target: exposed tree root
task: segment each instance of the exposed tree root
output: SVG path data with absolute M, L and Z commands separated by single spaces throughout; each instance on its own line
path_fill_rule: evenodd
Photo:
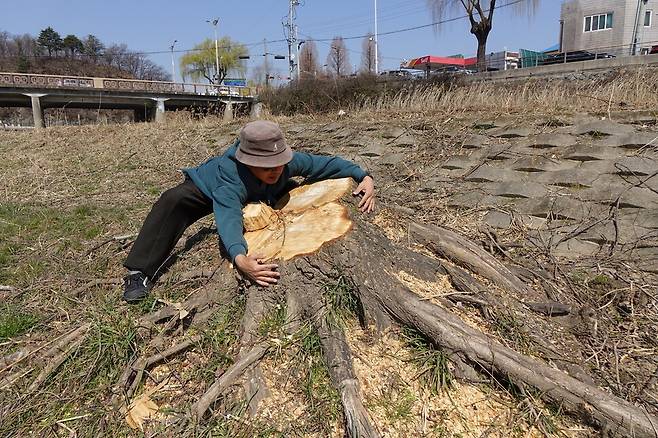
M 199 421 L 214 402 L 229 388 L 237 383 L 247 369 L 264 357 L 269 349 L 269 345 L 265 342 L 257 344 L 240 356 L 210 387 L 199 399 L 192 407 L 192 415 Z
M 128 403 L 137 390 L 143 378 L 145 372 L 154 365 L 179 353 L 189 348 L 198 342 L 201 338 L 197 335 L 177 341 L 170 341 L 171 335 L 175 330 L 182 334 L 188 328 L 203 324 L 224 304 L 230 300 L 237 288 L 237 283 L 234 276 L 227 271 L 221 278 L 219 282 L 207 285 L 184 302 L 168 305 L 157 311 L 142 318 L 138 323 L 140 336 L 147 341 L 147 346 L 141 355 L 133 359 L 126 367 L 114 388 L 111 403 L 115 406 Z M 159 321 L 165 321 L 164 325 L 158 326 Z M 163 350 L 165 344 L 171 345 Z M 151 338 L 153 332 L 158 333 Z
M 566 411 L 574 414 L 601 428 L 614 432 L 620 436 L 657 437 L 658 420 L 633 405 L 594 386 L 578 380 L 535 359 L 521 354 L 506 347 L 465 323 L 458 317 L 440 306 L 421 299 L 386 272 L 405 264 L 405 260 L 413 259 L 415 255 L 409 251 L 391 247 L 389 242 L 367 223 L 360 223 L 358 230 L 330 249 L 331 254 L 349 252 L 356 261 L 340 268 L 350 273 L 358 286 L 360 295 L 368 294 L 370 299 L 376 300 L 399 322 L 417 329 L 443 349 L 458 355 L 466 362 L 520 386 L 534 386 L 540 393 L 542 398 Z M 464 239 L 450 238 L 447 243 L 434 243 L 435 238 L 442 242 L 447 233 L 440 232 L 437 237 L 428 227 L 414 226 L 414 230 L 419 230 L 424 240 L 441 255 L 447 254 L 456 261 L 459 253 L 463 264 L 488 273 L 489 277 L 517 291 L 523 291 L 526 286 L 518 284 L 517 278 L 506 273 L 502 276 L 497 261 L 488 257 L 481 257 L 478 250 L 457 248 Z M 368 258 L 371 253 L 377 254 L 377 258 Z M 360 287 L 367 282 L 369 287 Z
M 438 255 L 454 262 L 488 279 L 506 290 L 517 293 L 521 296 L 529 295 L 530 290 L 517 276 L 490 254 L 468 240 L 454 232 L 441 227 L 412 223 L 409 228 L 410 234 Z
M 254 286 L 248 289 L 244 316 L 242 321 L 240 345 L 238 357 L 241 357 L 251 349 L 258 338 L 258 333 L 259 325 L 268 310 L 272 307 L 272 303 L 268 303 L 267 298 L 271 295 L 271 289 L 268 290 Z M 248 405 L 249 411 L 252 416 L 256 415 L 259 403 L 270 395 L 260 366 L 257 363 L 245 371 L 243 389 Z
M 257 334 L 272 299 L 280 300 L 285 293 L 288 314 L 284 328 L 289 334 L 297 331 L 304 320 L 308 320 L 319 334 L 323 353 L 332 382 L 340 393 L 346 424 L 346 434 L 351 437 L 376 437 L 380 436 L 363 404 L 352 362 L 352 356 L 343 331 L 333 318 L 331 305 L 320 298 L 327 284 L 339 279 L 349 285 L 359 300 L 357 312 L 362 324 L 384 330 L 394 321 L 416 329 L 444 351 L 455 366 L 457 375 L 471 381 L 494 376 L 526 390 L 531 387 L 536 389 L 539 398 L 600 428 L 618 436 L 657 437 L 658 421 L 639 408 L 585 381 L 579 380 L 536 359 L 514 351 L 467 324 L 446 308 L 457 302 L 476 306 L 486 318 L 494 306 L 486 287 L 471 274 L 482 276 L 525 300 L 538 293 L 492 255 L 455 233 L 438 227 L 412 224 L 411 235 L 423 242 L 439 256 L 460 266 L 455 266 L 392 244 L 379 229 L 358 216 L 352 218 L 355 224 L 351 233 L 326 245 L 316 253 L 281 263 L 282 280 L 277 287 L 264 289 L 251 287 L 246 290 L 246 308 L 241 327 L 240 343 L 234 363 L 220 375 L 192 407 L 191 416 L 199 422 L 213 404 L 231 387 L 246 379 L 245 393 L 252 413 L 256 411 L 259 398 L 267 389 L 257 364 L 273 346 Z M 182 332 L 181 308 L 197 317 L 201 323 L 211 316 L 215 306 L 225 302 L 230 294 L 207 288 L 191 297 L 181 305 L 168 306 L 141 320 L 140 325 L 146 335 L 160 327 L 159 334 L 150 341 L 150 348 L 127 368 L 120 382 L 121 389 L 132 395 L 148 367 L 193 345 L 195 339 L 189 339 L 160 352 L 165 336 L 176 328 Z M 449 276 L 458 293 L 445 294 L 439 299 L 446 307 L 419 296 L 400 282 L 396 276 L 402 271 L 426 282 L 436 281 L 437 274 Z M 568 311 L 555 303 L 524 303 L 533 310 L 549 315 Z M 231 293 L 237 289 L 233 273 L 224 271 L 216 275 L 223 284 L 232 284 Z M 157 324 L 165 320 L 164 328 Z
M 344 414 L 346 435 L 351 438 L 375 438 L 381 436 L 374 426 L 369 414 L 363 404 L 358 382 L 353 367 L 351 351 L 346 341 L 343 330 L 334 323 L 328 321 L 326 311 L 317 294 L 307 294 L 306 312 L 310 317 L 320 338 L 324 358 L 329 370 L 332 382 L 340 394 Z

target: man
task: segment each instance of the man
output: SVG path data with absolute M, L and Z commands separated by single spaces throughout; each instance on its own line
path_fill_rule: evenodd
M 237 142 L 222 155 L 210 159 L 198 167 L 183 170 L 185 181 L 179 185 L 164 192 L 147 216 L 138 236 L 124 264 L 130 273 L 125 277 L 124 300 L 130 303 L 140 301 L 148 295 L 153 279 L 166 260 L 185 229 L 202 217 L 214 212 L 218 233 L 231 261 L 243 275 L 261 286 L 277 283 L 279 276 L 276 264 L 263 264 L 257 255 L 247 255 L 247 245 L 243 235 L 242 208 L 249 202 L 264 202 L 272 206 L 288 189 L 291 177 L 301 176 L 311 180 L 351 177 L 359 183 L 353 195 L 363 195 L 358 207 L 365 213 L 373 211 L 375 203 L 373 179 L 356 164 L 337 157 L 329 157 L 293 152 L 287 144 L 281 130 L 277 124 L 269 121 L 255 121 L 246 124 L 240 133 Z

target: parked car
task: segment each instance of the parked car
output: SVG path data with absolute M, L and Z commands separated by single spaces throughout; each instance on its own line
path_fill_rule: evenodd
M 651 46 L 650 51 L 649 49 L 649 54 L 657 54 L 658 52 L 658 45 L 655 45 Z
M 563 53 L 559 53 L 548 56 L 539 63 L 542 65 L 549 65 L 562 63 L 567 62 L 574 62 L 591 60 L 600 59 L 604 59 L 615 58 L 615 55 L 610 54 L 606 53 L 596 53 L 588 51 L 581 50 L 579 51 L 575 51 Z
M 391 70 L 389 71 L 385 71 L 380 73 L 380 77 L 381 76 L 388 79 L 388 78 L 393 79 L 411 79 L 413 78 L 410 72 L 409 72 L 405 70 Z
M 473 72 L 469 70 L 462 67 L 456 66 L 449 66 L 430 72 L 430 76 L 445 75 L 469 75 L 473 73 Z

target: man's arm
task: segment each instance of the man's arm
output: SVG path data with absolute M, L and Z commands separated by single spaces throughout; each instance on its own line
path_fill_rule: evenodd
M 292 160 L 288 166 L 291 176 L 302 176 L 310 180 L 318 181 L 319 180 L 352 177 L 355 181 L 360 182 L 368 175 L 362 168 L 355 163 L 336 156 L 324 156 L 295 152 Z
M 242 205 L 246 201 L 246 197 L 242 196 L 234 189 L 225 186 L 217 189 L 213 192 L 213 207 L 217 229 L 220 238 L 225 248 L 232 263 L 237 255 L 247 253 L 247 244 L 243 236 L 243 222 Z
M 230 261 L 247 277 L 261 286 L 266 286 L 277 282 L 279 275 L 276 264 L 263 264 L 259 255 L 247 256 L 247 244 L 243 235 L 243 221 L 242 206 L 246 200 L 246 196 L 242 196 L 235 190 L 225 186 L 220 188 L 213 192 L 213 207 L 218 233 L 228 253 Z
M 359 207 L 362 212 L 369 213 L 373 211 L 375 206 L 375 197 L 374 182 L 371 176 L 355 163 L 336 156 L 324 156 L 295 152 L 293 158 L 289 166 L 290 176 L 303 176 L 310 180 L 319 180 L 348 177 L 351 177 L 360 184 L 352 194 L 356 196 L 361 195 L 362 197 L 359 203 Z

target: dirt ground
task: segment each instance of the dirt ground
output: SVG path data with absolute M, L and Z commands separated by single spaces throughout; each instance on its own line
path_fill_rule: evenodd
M 141 430 L 130 429 L 123 413 L 108 402 L 126 364 L 141 350 L 136 321 L 166 303 L 181 302 L 209 280 L 185 275 L 198 270 L 213 271 L 221 261 L 212 216 L 191 227 L 177 249 L 175 260 L 144 303 L 130 307 L 121 301 L 122 263 L 147 212 L 161 192 L 181 181 L 179 169 L 198 164 L 224 150 L 235 138 L 245 120 L 223 123 L 213 117 L 195 121 L 182 114 L 171 116 L 165 125 L 139 124 L 56 127 L 37 132 L 0 132 L 0 436 L 171 436 L 171 425 L 233 360 L 243 299 L 237 298 L 191 334 L 199 336 L 193 347 L 150 370 L 135 395 L 147 393 L 160 410 Z M 486 133 L 492 129 L 529 128 L 534 131 L 514 141 L 580 124 L 584 114 L 465 112 L 457 114 L 437 110 L 424 112 L 361 112 L 336 115 L 277 118 L 295 150 L 338 155 L 357 161 L 375 177 L 378 199 L 377 213 L 369 217 L 395 244 L 430 253 L 409 238 L 408 227 L 411 222 L 441 225 L 456 230 L 494 254 L 534 289 L 535 297 L 518 297 L 481 278 L 489 301 L 497 303 L 488 318 L 469 305 L 456 304 L 451 310 L 471 325 L 505 344 L 645 408 L 652 415 L 658 414 L 657 360 L 658 305 L 655 274 L 641 263 L 649 256 L 617 257 L 614 251 L 605 254 L 557 253 L 533 243 L 533 228 L 521 223 L 505 228 L 493 228 L 485 218 L 494 204 L 455 205 L 454 196 L 475 187 L 444 164 L 465 154 L 465 139 L 481 134 L 500 146 L 509 140 Z M 575 437 L 598 436 L 598 431 L 540 400 L 540 395 L 488 377 L 478 384 L 457 381 L 444 354 L 401 326 L 379 337 L 359 326 L 356 316 L 349 313 L 344 322 L 365 404 L 383 437 Z M 315 334 L 307 330 L 286 340 L 274 315 L 262 334 L 286 346 L 265 359 L 261 367 L 270 392 L 255 416 L 246 413 L 237 389 L 214 406 L 211 417 L 186 433 L 192 436 L 343 436 L 340 398 L 331 385 Z M 88 336 L 36 386 L 32 384 L 47 364 L 32 360 L 62 335 L 88 323 Z M 400 271 L 397 278 L 428 301 L 452 293 L 444 277 L 424 284 Z M 639 131 L 651 131 L 656 117 L 645 112 L 641 122 L 631 110 L 614 115 L 616 120 Z M 555 301 L 570 307 L 567 315 L 548 316 L 524 306 L 527 301 Z

